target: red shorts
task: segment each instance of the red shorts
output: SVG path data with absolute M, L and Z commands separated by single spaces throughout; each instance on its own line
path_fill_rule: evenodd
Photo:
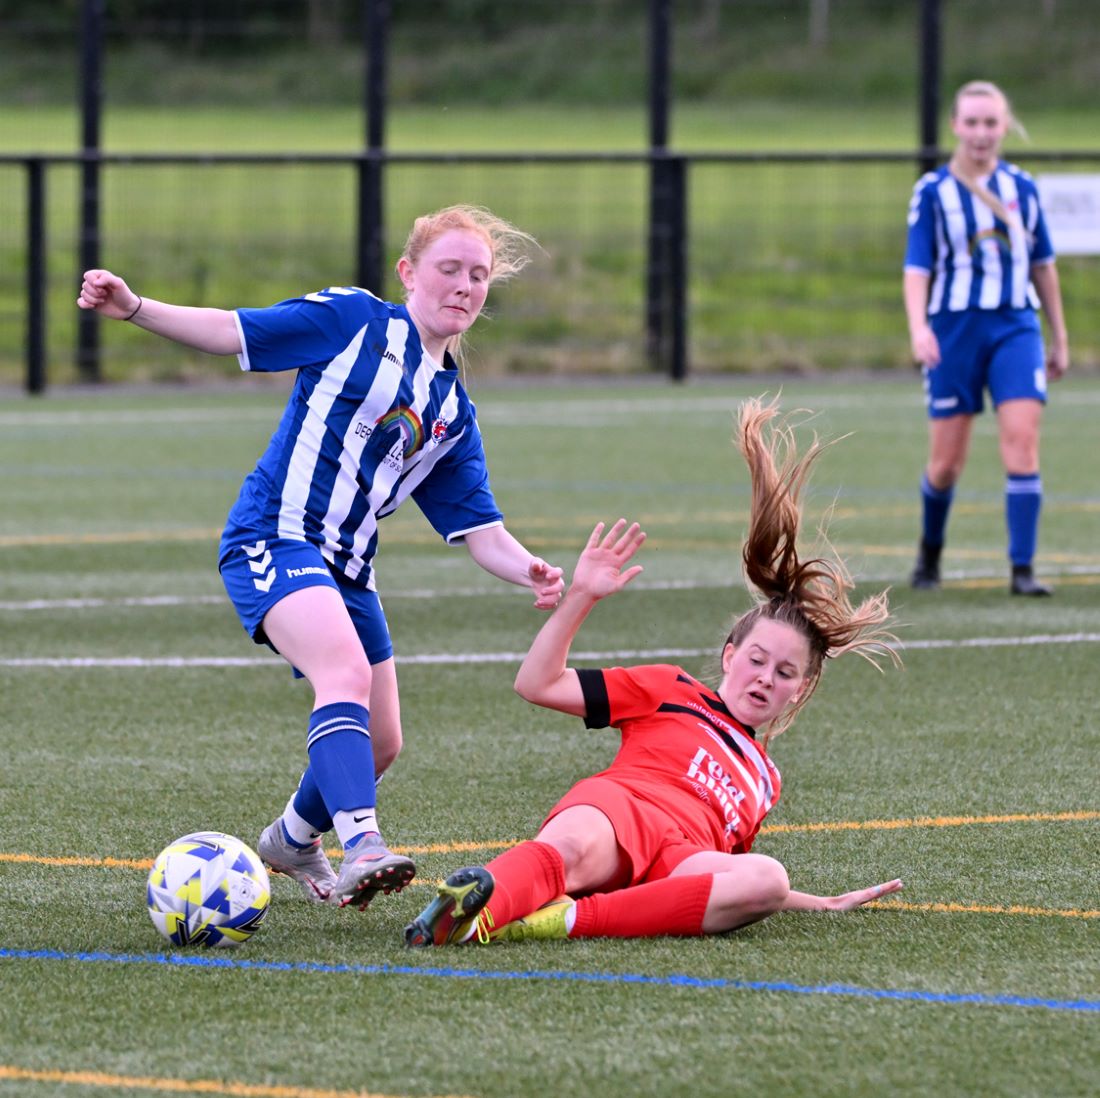
M 616 882 L 616 887 L 621 888 L 668 877 L 676 867 L 691 855 L 704 851 L 713 853 L 715 848 L 688 838 L 669 815 L 622 784 L 603 776 L 594 776 L 580 781 L 556 804 L 543 822 L 543 826 L 566 808 L 582 805 L 594 807 L 604 814 L 611 823 L 619 846 L 630 865 L 630 881 Z

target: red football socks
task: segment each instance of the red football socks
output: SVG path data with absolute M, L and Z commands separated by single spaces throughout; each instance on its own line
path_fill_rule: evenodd
M 703 920 L 713 884 L 712 874 L 668 878 L 609 893 L 597 893 L 577 900 L 574 925 L 570 933 L 570 938 L 603 937 L 698 936 L 703 934 Z
M 564 866 L 561 856 L 555 848 L 545 843 L 531 840 L 521 843 L 488 862 L 485 868 L 492 873 L 495 885 L 490 902 L 487 906 L 495 926 L 499 927 L 515 919 L 524 917 L 564 893 Z
M 713 884 L 713 874 L 666 878 L 625 889 L 583 897 L 576 902 L 575 920 L 569 937 L 610 937 L 699 936 Z M 495 881 L 494 893 L 487 907 L 495 927 L 527 915 L 565 893 L 564 866 L 561 856 L 553 846 L 537 841 L 527 841 L 506 851 L 486 865 Z

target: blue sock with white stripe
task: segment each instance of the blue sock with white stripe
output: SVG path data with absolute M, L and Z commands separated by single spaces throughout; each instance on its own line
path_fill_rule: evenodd
M 378 831 L 375 816 L 375 778 L 373 753 L 369 730 L 369 711 L 362 705 L 348 702 L 325 705 L 311 714 L 307 744 L 310 762 L 309 769 L 339 836 L 345 846 L 367 831 Z
M 947 521 L 954 494 L 954 485 L 940 490 L 931 485 L 926 472 L 922 475 L 921 484 L 922 512 L 922 541 L 932 547 L 939 547 L 944 544 Z
M 1040 475 L 1037 471 L 1033 474 L 1007 474 L 1005 486 L 1005 513 L 1008 538 L 1008 556 L 1013 566 L 1026 566 L 1031 564 L 1036 550 L 1039 520 L 1042 503 L 1042 484 Z

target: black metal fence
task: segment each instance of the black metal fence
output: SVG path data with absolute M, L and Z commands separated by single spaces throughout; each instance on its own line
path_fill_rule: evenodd
M 645 11 L 649 148 L 645 154 L 597 157 L 581 155 L 484 157 L 404 158 L 409 164 L 581 164 L 587 162 L 643 165 L 647 175 L 648 208 L 644 270 L 644 349 L 638 358 L 680 380 L 688 370 L 688 158 L 668 151 L 674 22 L 674 0 L 648 0 Z M 47 166 L 75 165 L 80 178 L 77 252 L 81 269 L 103 265 L 103 172 L 119 164 L 185 164 L 188 158 L 106 156 L 100 147 L 103 88 L 103 55 L 109 26 L 107 0 L 80 0 L 79 40 L 81 155 L 25 159 L 28 193 L 27 387 L 40 392 L 46 383 L 45 315 L 47 311 L 45 221 L 39 214 L 46 208 Z M 367 144 L 361 155 L 338 158 L 285 157 L 281 158 L 205 157 L 198 162 L 228 164 L 345 163 L 355 167 L 356 282 L 384 294 L 385 239 L 384 179 L 402 159 L 388 154 L 385 145 L 392 0 L 358 0 L 364 61 L 363 103 Z M 913 11 L 919 25 L 922 80 L 920 102 L 922 141 L 935 145 L 939 103 L 940 0 L 919 0 Z M 101 330 L 94 316 L 81 314 L 77 317 L 76 364 L 82 379 L 97 380 L 101 377 Z M 480 6 L 475 21 L 487 19 L 484 32 L 499 24 L 499 12 L 490 6 Z M 822 45 L 827 24 L 811 17 L 811 39 Z M 717 24 L 718 8 L 702 11 L 702 25 Z M 334 11 L 333 34 L 345 14 Z M 466 19 L 447 23 L 450 34 Z M 602 40 L 609 27 L 597 20 Z
M 944 78 L 943 43 L 971 68 L 989 38 L 973 4 L 918 0 L 900 5 L 763 0 L 560 0 L 534 5 L 526 13 L 544 31 L 560 31 L 552 48 L 516 53 L 505 80 L 515 82 L 530 68 L 563 92 L 582 86 L 602 101 L 613 77 L 619 101 L 647 101 L 648 148 L 635 152 L 401 154 L 385 147 L 389 72 L 398 73 L 405 107 L 427 32 L 462 41 L 449 56 L 449 78 L 467 57 L 483 77 L 515 10 L 503 0 L 461 0 L 430 9 L 395 8 L 389 0 L 345 0 L 331 6 L 280 0 L 259 16 L 246 4 L 168 15 L 152 2 L 123 7 L 104 0 L 53 7 L 41 0 L 21 16 L 55 65 L 62 53 L 78 87 L 80 152 L 0 157 L 0 316 L 0 380 L 23 379 L 30 392 L 41 392 L 49 380 L 176 377 L 222 369 L 180 348 L 75 310 L 73 301 L 83 268 L 108 265 L 152 297 L 214 306 L 261 305 L 320 286 L 356 282 L 390 298 L 400 291 L 389 270 L 413 216 L 456 200 L 488 205 L 535 234 L 547 252 L 514 283 L 493 290 L 493 316 L 478 324 L 472 343 L 476 367 L 492 372 L 661 371 L 676 379 L 698 371 L 903 366 L 908 355 L 899 290 L 905 207 L 915 176 L 944 158 L 938 132 Z M 342 53 L 286 54 L 293 83 L 326 55 L 335 61 L 322 103 L 343 102 L 349 57 L 360 71 L 364 151 L 339 154 L 106 154 L 100 147 L 101 102 L 110 80 L 132 106 L 184 79 L 183 101 L 218 102 L 205 85 L 220 63 L 242 52 L 263 60 L 246 75 L 245 101 L 264 101 L 256 84 L 276 72 L 291 26 L 312 41 L 352 40 Z M 710 44 L 730 46 L 718 71 L 734 77 L 744 68 L 766 83 L 726 87 L 727 103 L 778 79 L 795 104 L 819 91 L 859 96 L 870 69 L 821 68 L 827 42 L 866 49 L 868 15 L 876 14 L 874 45 L 892 48 L 892 68 L 873 77 L 916 106 L 919 149 L 879 153 L 679 152 L 668 143 L 672 84 L 684 91 Z M 1046 2 L 1037 18 L 1030 0 L 1006 0 L 997 25 L 1061 55 L 1094 23 L 1086 0 Z M 1100 363 L 1095 306 L 1100 278 L 1092 258 L 1068 258 L 1063 281 L 1075 358 Z M 1032 170 L 1098 170 L 1100 153 L 1015 153 L 1011 157 Z M 185 63 L 164 62 L 165 88 L 147 88 L 162 44 L 180 50 Z M 24 80 L 49 96 L 31 50 Z M 747 49 L 770 59 L 755 69 Z M 280 108 L 303 94 L 276 95 Z M 139 39 L 147 52 L 126 52 Z M 451 94 L 448 79 L 433 94 Z
M 663 372 L 674 378 L 705 371 L 905 366 L 908 352 L 899 288 L 906 202 L 927 149 L 907 154 L 877 153 L 400 155 L 100 155 L 102 261 L 150 296 L 197 305 L 262 305 L 327 285 L 355 282 L 392 298 L 400 289 L 391 273 L 365 277 L 375 253 L 395 260 L 413 216 L 459 198 L 501 209 L 538 238 L 546 252 L 518 279 L 493 291 L 490 319 L 478 325 L 473 338 L 474 368 L 490 373 Z M 33 393 L 55 380 L 81 378 L 78 311 L 74 304 L 81 267 L 79 200 L 83 156 L 0 157 L 0 189 L 22 241 L 0 234 L 0 248 L 15 260 L 0 267 L 0 298 L 26 304 L 22 315 L 0 315 L 0 362 Z M 167 378 L 234 370 L 122 325 L 99 325 L 106 377 Z M 1077 361 L 1100 361 L 1095 301 L 1100 272 L 1093 257 L 1065 257 L 1061 261 L 1067 315 Z M 1100 171 L 1100 153 L 1037 153 L 1014 158 L 1033 171 Z M 366 188 L 379 171 L 386 182 L 384 215 L 368 221 L 374 203 Z

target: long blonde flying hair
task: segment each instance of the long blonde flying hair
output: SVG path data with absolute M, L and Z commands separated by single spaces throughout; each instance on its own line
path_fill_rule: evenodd
M 883 627 L 890 621 L 887 593 L 882 591 L 853 607 L 847 594 L 855 587 L 847 569 L 829 545 L 824 527 L 818 533 L 829 555 L 800 560 L 797 543 L 801 520 L 800 498 L 814 463 L 827 446 L 815 437 L 805 453 L 800 457 L 789 418 L 778 419 L 778 399 L 767 404 L 752 398 L 740 406 L 736 441 L 750 471 L 751 499 L 748 531 L 741 553 L 744 576 L 757 604 L 735 621 L 725 642 L 739 647 L 759 619 L 775 620 L 793 627 L 808 640 L 810 651 L 807 680 L 797 702 L 777 719 L 763 735 L 763 743 L 788 728 L 819 684 L 825 661 L 854 650 L 876 666 L 881 656 L 900 667 L 896 637 Z
M 489 284 L 509 279 L 523 269 L 531 260 L 530 249 L 540 247 L 534 237 L 483 207 L 460 204 L 446 207 L 416 218 L 406 240 L 401 256 L 415 267 L 426 248 L 440 236 L 451 230 L 468 231 L 481 238 L 489 248 L 491 257 Z M 448 342 L 447 350 L 457 361 L 462 362 L 462 338 L 460 334 Z

